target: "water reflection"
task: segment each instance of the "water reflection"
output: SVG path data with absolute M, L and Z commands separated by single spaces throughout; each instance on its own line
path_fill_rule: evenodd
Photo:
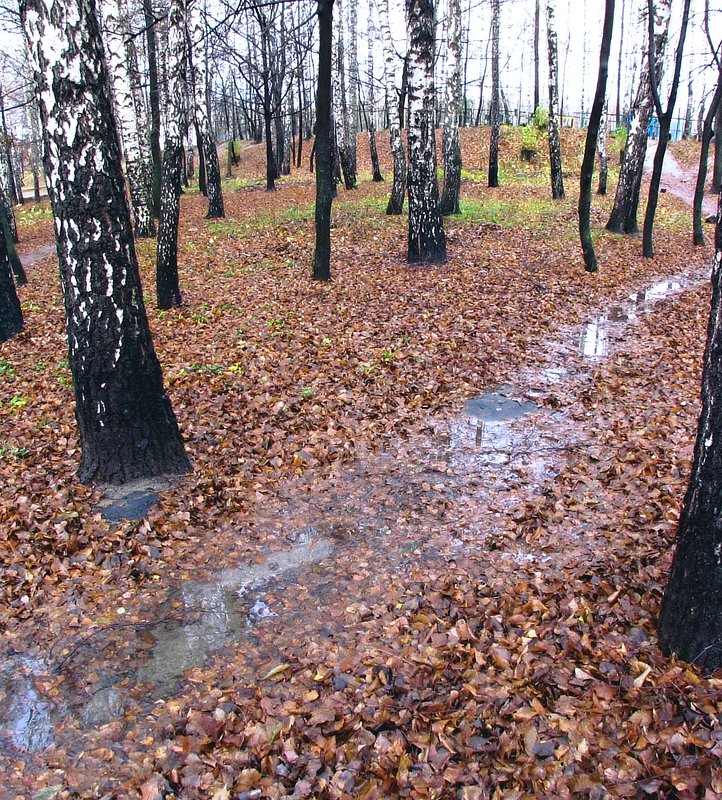
M 50 703 L 42 697 L 35 687 L 35 679 L 49 671 L 47 666 L 42 660 L 22 656 L 7 659 L 0 670 L 0 698 L 4 700 L 0 705 L 0 740 L 8 738 L 16 750 L 37 753 L 47 748 L 53 743 L 54 725 Z
M 611 307 L 584 326 L 581 333 L 579 348 L 584 357 L 591 360 L 597 360 L 608 356 L 610 340 L 610 335 L 615 329 L 638 319 L 638 315 L 648 312 L 654 303 L 680 292 L 684 288 L 682 282 L 678 280 L 662 280 L 654 283 L 644 290 L 630 294 L 627 300 Z

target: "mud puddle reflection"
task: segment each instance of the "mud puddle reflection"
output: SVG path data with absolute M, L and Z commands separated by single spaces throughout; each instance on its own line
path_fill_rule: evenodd
M 406 442 L 390 437 L 386 449 L 339 468 L 324 480 L 311 473 L 281 487 L 274 499 L 264 498 L 248 517 L 248 525 L 291 545 L 267 555 L 266 562 L 223 570 L 203 581 L 182 581 L 168 601 L 145 612 L 137 631 L 121 642 L 121 633 L 106 652 L 83 651 L 73 665 L 76 694 L 67 682 L 65 708 L 41 697 L 33 681 L 38 672 L 47 672 L 47 664 L 27 662 L 17 680 L 19 660 L 0 664 L 0 694 L 7 695 L 0 716 L 0 734 L 18 750 L 39 751 L 52 744 L 57 722 L 71 722 L 78 734 L 122 716 L 131 706 L 144 707 L 182 688 L 187 670 L 208 665 L 212 656 L 229 647 L 228 659 L 269 658 L 318 636 L 352 637 L 338 611 L 351 603 L 373 602 L 372 598 L 419 567 L 439 566 L 470 557 L 488 562 L 491 553 L 518 561 L 546 559 L 533 549 L 513 549 L 505 538 L 511 514 L 533 494 L 546 491 L 566 450 L 585 447 L 585 425 L 554 410 L 548 398 L 558 391 L 573 399 L 593 369 L 590 363 L 608 353 L 608 344 L 657 301 L 704 279 L 700 276 L 658 282 L 610 307 L 580 332 L 568 330 L 541 349 L 543 363 L 518 372 L 518 385 L 497 386 L 468 401 L 460 415 L 432 419 L 424 432 Z M 339 547 L 331 531 L 337 527 L 352 531 L 347 543 Z M 108 671 L 109 654 L 117 654 L 115 674 Z
M 184 582 L 170 604 L 180 612 L 180 618 L 147 629 L 147 633 L 155 640 L 148 661 L 136 674 L 139 681 L 153 684 L 155 691 L 165 694 L 178 687 L 185 671 L 192 667 L 202 666 L 212 652 L 231 642 L 239 642 L 250 629 L 261 621 L 275 615 L 263 598 L 263 591 L 265 587 L 310 564 L 319 562 L 332 554 L 334 546 L 330 540 L 319 536 L 314 529 L 305 529 L 299 535 L 292 549 L 274 554 L 265 564 L 225 570 L 212 582 Z

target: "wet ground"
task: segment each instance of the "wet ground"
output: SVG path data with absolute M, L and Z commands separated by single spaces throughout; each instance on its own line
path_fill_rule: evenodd
M 611 355 L 633 325 L 658 302 L 708 278 L 700 272 L 656 281 L 630 294 L 626 300 L 595 312 L 582 327 L 566 330 L 544 348 L 540 366 L 520 372 L 513 385 L 496 386 L 468 401 L 460 415 L 431 420 L 426 431 L 411 441 L 390 443 L 385 449 L 338 470 L 322 483 L 301 479 L 285 486 L 276 499 L 259 501 L 244 523 L 244 534 L 262 531 L 266 540 L 275 540 L 280 546 L 259 552 L 255 562 L 222 567 L 214 574 L 186 576 L 164 601 L 143 608 L 129 620 L 121 607 L 115 620 L 85 639 L 70 636 L 44 657 L 7 654 L 0 663 L 0 741 L 8 751 L 38 753 L 54 743 L 70 752 L 82 748 L 84 737 L 100 726 L 122 725 L 123 719 L 151 713 L 156 704 L 182 690 L 184 682 L 220 665 L 242 678 L 282 667 L 285 659 L 313 633 L 342 641 L 346 635 L 339 611 L 352 607 L 362 622 L 365 606 L 394 577 L 412 574 L 419 566 L 451 564 L 491 552 L 513 561 L 547 560 L 550 555 L 504 537 L 508 521 L 523 500 L 545 491 L 565 453 L 585 446 L 589 433 L 584 420 L 572 419 L 555 408 L 555 394 L 583 392 L 598 361 Z M 105 500 L 101 511 L 111 520 L 142 517 L 156 500 L 156 487 L 148 485 Z M 39 678 L 55 687 L 52 693 L 37 691 Z M 231 552 L 234 531 L 223 534 Z

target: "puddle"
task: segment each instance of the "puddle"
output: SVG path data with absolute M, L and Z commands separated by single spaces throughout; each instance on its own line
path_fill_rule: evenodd
M 485 423 L 497 423 L 512 420 L 534 411 L 540 410 L 536 404 L 531 402 L 524 402 L 512 398 L 501 392 L 487 392 L 480 396 L 469 400 L 465 404 L 464 413 L 469 416 L 477 418 Z
M 0 669 L 0 743 L 4 740 L 9 741 L 15 749 L 23 752 L 38 753 L 50 746 L 53 742 L 54 732 L 54 713 L 53 705 L 41 695 L 35 687 L 35 679 L 49 671 L 46 664 L 41 660 L 22 656 L 6 659 Z
M 334 548 L 331 541 L 318 535 L 314 529 L 306 528 L 288 538 L 295 538 L 295 543 L 290 550 L 271 554 L 265 564 L 230 569 L 220 573 L 213 583 L 184 582 L 170 605 L 177 606 L 173 614 L 179 618 L 171 622 L 165 622 L 146 630 L 155 640 L 147 662 L 138 672 L 136 677 L 141 682 L 153 684 L 156 690 L 162 693 L 177 687 L 187 669 L 204 665 L 210 653 L 228 644 L 242 639 L 253 626 L 275 614 L 256 591 L 300 568 L 321 561 L 332 553 Z
M 124 497 L 109 503 L 100 506 L 102 516 L 107 520 L 113 523 L 118 523 L 124 520 L 136 521 L 143 519 L 160 500 L 159 495 L 151 491 L 134 491 Z
M 647 313 L 656 302 L 677 294 L 695 281 L 684 282 L 680 280 L 662 280 L 654 283 L 645 289 L 630 294 L 626 301 L 612 306 L 583 327 L 579 342 L 579 350 L 587 360 L 598 360 L 607 357 L 612 339 L 618 338 L 623 326 L 637 321 L 639 315 Z

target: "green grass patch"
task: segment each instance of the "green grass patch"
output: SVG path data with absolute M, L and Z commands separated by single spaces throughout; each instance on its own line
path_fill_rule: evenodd
M 27 202 L 22 205 L 14 208 L 16 219 L 20 222 L 31 224 L 47 220 L 52 220 L 53 217 L 51 208 L 49 206 Z
M 461 219 L 479 224 L 492 224 L 507 228 L 522 227 L 549 230 L 550 224 L 557 221 L 558 207 L 552 200 L 533 197 L 511 201 L 494 198 L 483 200 L 461 197 Z

